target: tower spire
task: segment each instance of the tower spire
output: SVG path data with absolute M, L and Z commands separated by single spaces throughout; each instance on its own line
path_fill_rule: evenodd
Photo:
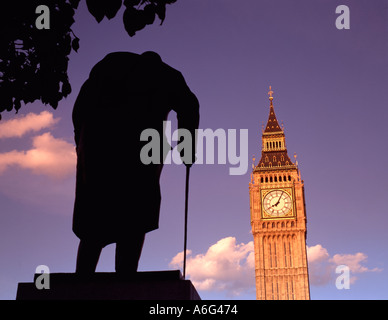
M 273 87 L 269 86 L 269 90 L 268 95 L 269 95 L 270 105 L 272 105 L 273 97 L 273 95 L 274 91 L 273 93 L 272 88 Z
M 269 86 L 269 92 L 268 92 L 270 103 L 270 111 L 268 120 L 264 132 L 283 132 L 283 131 L 280 126 L 276 117 L 273 105 L 273 93 L 272 88 L 273 87 Z
M 280 126 L 275 113 L 273 103 L 273 91 L 270 85 L 268 94 L 270 102 L 270 110 L 267 123 L 262 133 L 262 155 L 260 160 L 258 164 L 254 170 L 266 170 L 273 167 L 281 168 L 288 168 L 295 167 L 295 165 L 288 156 L 287 151 L 284 131 L 282 127 Z

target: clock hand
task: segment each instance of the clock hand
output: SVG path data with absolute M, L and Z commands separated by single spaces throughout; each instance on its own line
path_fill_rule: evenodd
M 284 192 L 283 190 L 282 192 L 277 202 L 277 204 L 276 202 L 273 206 L 272 204 L 272 207 L 277 206 L 280 202 L 281 197 Z
M 274 207 L 278 205 L 279 204 L 279 200 L 278 202 L 271 206 L 272 207 Z

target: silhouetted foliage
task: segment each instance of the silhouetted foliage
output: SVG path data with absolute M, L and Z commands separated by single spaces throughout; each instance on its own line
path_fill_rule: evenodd
M 75 11 L 78 7 L 80 0 L 8 0 L 6 5 L 0 11 L 0 28 L 1 32 L 0 45 L 0 120 L 2 111 L 20 110 L 21 105 L 40 100 L 56 109 L 60 100 L 70 94 L 71 88 L 67 73 L 69 57 L 72 50 L 77 51 L 80 45 L 80 41 L 71 28 L 74 22 Z M 176 3 L 176 0 L 86 0 L 87 8 L 99 23 L 105 18 L 113 19 L 124 3 L 125 8 L 123 19 L 125 29 L 131 37 L 138 31 L 142 29 L 148 24 L 153 24 L 156 14 L 163 24 L 165 18 L 166 4 Z M 50 29 L 37 29 L 35 25 L 36 18 L 40 15 L 34 12 L 38 5 L 46 5 L 50 10 Z

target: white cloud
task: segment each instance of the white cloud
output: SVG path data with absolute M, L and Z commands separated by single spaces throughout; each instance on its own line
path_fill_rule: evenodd
M 55 138 L 48 132 L 33 138 L 33 148 L 26 151 L 19 151 L 15 150 L 3 153 L 0 154 L 0 174 L 4 172 L 9 166 L 17 166 L 21 168 L 31 170 L 32 173 L 37 174 L 41 174 L 60 179 L 75 173 L 76 157 L 74 145 L 65 141 L 65 140 Z
M 22 137 L 25 133 L 38 131 L 42 129 L 51 127 L 59 121 L 59 118 L 54 119 L 53 114 L 47 111 L 43 111 L 39 114 L 29 113 L 27 115 L 23 116 L 13 119 L 5 121 L 0 121 L 0 138 Z
M 7 145 L 6 138 L 19 138 L 23 145 L 30 142 L 31 146 L 23 147 L 23 149 L 8 148 L 8 150 L 0 153 L 0 192 L 8 198 L 34 206 L 39 207 L 39 210 L 51 213 L 62 213 L 67 214 L 71 212 L 74 199 L 74 192 L 76 164 L 76 154 L 74 144 L 63 139 L 54 137 L 50 131 L 38 135 L 37 131 L 46 129 L 45 131 L 51 130 L 60 118 L 54 118 L 52 113 L 44 111 L 39 114 L 30 113 L 24 116 L 18 116 L 12 120 L 0 121 L 0 140 L 3 147 Z M 47 177 L 55 179 L 47 179 Z
M 358 277 L 357 274 L 368 272 L 378 272 L 383 269 L 375 268 L 370 269 L 362 264 L 367 262 L 367 255 L 361 252 L 354 254 L 336 254 L 331 257 L 326 249 L 319 244 L 311 247 L 307 247 L 307 251 L 309 264 L 309 280 L 312 285 L 325 285 L 329 283 L 334 283 L 335 279 L 338 275 L 335 272 L 336 267 L 340 265 L 345 265 L 349 267 L 350 273 L 350 283 L 354 284 Z
M 232 237 L 228 237 L 220 240 L 209 248 L 205 254 L 200 254 L 193 256 L 190 250 L 187 251 L 187 274 L 195 286 L 199 290 L 221 290 L 225 291 L 231 295 L 238 295 L 244 292 L 253 291 L 255 287 L 254 276 L 254 264 L 253 241 L 246 243 L 236 244 L 236 238 Z M 181 267 L 183 258 L 183 252 L 179 252 L 170 263 L 170 267 Z
M 307 247 L 307 253 L 309 273 L 309 279 L 310 285 L 324 285 L 328 283 L 333 280 L 333 274 L 335 266 L 330 263 L 330 257 L 328 251 L 319 244 L 311 247 Z
M 234 296 L 244 293 L 255 291 L 254 266 L 254 251 L 253 242 L 237 244 L 235 237 L 227 237 L 218 241 L 217 243 L 210 246 L 206 253 L 202 254 L 193 255 L 191 250 L 187 250 L 187 268 L 186 272 L 188 276 L 198 290 L 218 291 L 222 290 L 228 294 Z M 382 270 L 377 268 L 370 269 L 361 264 L 366 262 L 367 258 L 366 254 L 362 253 L 350 254 L 336 254 L 331 257 L 327 250 L 319 244 L 307 248 L 307 252 L 309 265 L 309 279 L 311 285 L 324 285 L 332 282 L 334 287 L 336 275 L 335 268 L 339 265 L 345 264 L 350 268 L 351 284 L 357 279 L 355 275 L 366 272 L 376 272 Z M 183 259 L 183 252 L 179 252 L 170 262 L 171 267 L 181 268 Z
M 309 263 L 318 262 L 324 261 L 324 260 L 328 259 L 329 256 L 328 251 L 319 244 L 312 247 L 308 247 L 307 245 L 307 252 Z

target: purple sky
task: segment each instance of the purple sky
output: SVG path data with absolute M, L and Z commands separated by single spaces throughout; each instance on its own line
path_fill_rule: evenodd
M 87 10 L 82 0 L 72 29 L 80 39 L 80 50 L 70 56 L 69 75 L 74 92 L 54 110 L 39 103 L 25 106 L 19 114 L 4 113 L 0 127 L 13 119 L 22 119 L 29 112 L 46 117 L 41 127 L 27 132 L 20 137 L 0 137 L 0 299 L 15 299 L 17 282 L 31 281 L 36 267 L 41 264 L 49 266 L 51 272 L 74 272 L 78 240 L 71 230 L 72 212 L 74 197 L 74 170 L 64 172 L 62 176 L 52 177 L 56 170 L 61 171 L 65 166 L 51 169 L 34 166 L 33 149 L 41 151 L 48 146 L 57 153 L 65 149 L 71 151 L 73 143 L 71 112 L 75 98 L 94 64 L 111 51 L 130 51 L 138 53 L 148 50 L 158 51 L 164 61 L 182 72 L 189 86 L 199 99 L 201 107 L 201 128 L 249 129 L 249 160 L 254 155 L 259 159 L 261 150 L 261 126 L 266 123 L 269 111 L 268 88 L 272 84 L 275 111 L 279 121 L 284 121 L 287 147 L 290 158 L 296 152 L 305 187 L 308 224 L 307 244 L 310 249 L 311 299 L 387 299 L 388 267 L 387 199 L 388 183 L 387 157 L 388 85 L 388 3 L 384 0 L 304 0 L 188 1 L 180 0 L 167 8 L 167 16 L 162 27 L 155 23 L 129 38 L 124 30 L 121 10 L 113 20 L 97 23 Z M 193 252 L 189 255 L 188 272 L 203 299 L 255 299 L 252 263 L 248 183 L 251 175 L 229 176 L 229 165 L 195 165 L 191 171 L 188 248 Z M 162 194 L 160 229 L 148 234 L 140 263 L 140 270 L 164 270 L 178 267 L 170 264 L 175 256 L 183 250 L 184 166 L 166 165 L 161 178 Z M 351 269 L 351 290 L 336 290 L 334 266 L 346 263 Z M 350 30 L 337 30 L 335 8 L 342 3 L 350 7 Z M 114 271 L 114 244 L 103 250 L 97 271 Z M 198 266 L 212 263 L 214 274 L 206 274 Z M 3 165 L 12 156 L 12 165 Z M 176 124 L 173 112 L 169 118 Z M 41 114 L 45 109 L 53 115 Z

